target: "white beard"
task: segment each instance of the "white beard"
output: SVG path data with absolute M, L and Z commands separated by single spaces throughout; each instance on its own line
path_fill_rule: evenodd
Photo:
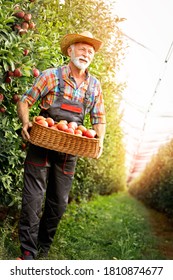
M 71 56 L 71 60 L 76 67 L 81 70 L 86 70 L 88 67 L 90 63 L 91 62 L 86 61 L 88 60 L 82 56 L 78 57 L 75 57 L 74 50 L 72 50 Z M 83 59 L 87 62 L 84 62 L 84 63 L 79 60 L 81 59 Z

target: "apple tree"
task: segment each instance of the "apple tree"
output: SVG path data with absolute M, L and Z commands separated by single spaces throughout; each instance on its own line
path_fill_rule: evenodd
M 22 183 L 22 174 L 23 168 L 22 164 L 25 156 L 25 151 L 26 145 L 19 136 L 20 134 L 20 124 L 16 112 L 16 105 L 21 95 L 31 84 L 34 78 L 37 74 L 36 69 L 37 65 L 32 56 L 33 44 L 33 35 L 35 31 L 35 24 L 33 20 L 34 1 L 9 1 L 1 0 L 0 3 L 0 144 L 1 148 L 0 157 L 0 163 L 1 167 L 0 174 L 0 204 L 10 205 L 19 199 Z
M 118 114 L 118 110 L 122 89 L 121 85 L 116 85 L 116 72 L 120 66 L 123 55 L 123 41 L 118 26 L 120 19 L 111 12 L 111 7 L 107 1 L 89 0 L 66 0 L 62 1 L 58 0 L 16 0 L 12 1 L 6 0 L 0 0 L 0 128 L 0 141 L 1 151 L 0 164 L 2 167 L 0 171 L 0 204 L 5 204 L 7 205 L 16 203 L 19 205 L 20 195 L 22 186 L 23 164 L 28 143 L 24 143 L 20 135 L 21 124 L 19 122 L 16 112 L 16 104 L 21 95 L 29 88 L 40 71 L 50 67 L 56 67 L 68 62 L 68 58 L 64 57 L 60 50 L 60 41 L 63 36 L 68 33 L 77 33 L 86 30 L 90 31 L 97 37 L 102 39 L 104 43 L 104 47 L 95 57 L 94 61 L 90 67 L 91 74 L 96 75 L 101 82 L 106 106 L 107 118 L 107 131 L 105 141 L 105 146 L 103 155 L 99 161 L 81 158 L 79 159 L 71 197 L 77 199 L 80 197 L 91 197 L 95 192 L 104 194 L 113 192 L 124 187 L 124 154 L 123 147 L 121 143 L 122 137 L 119 125 L 120 117 Z M 34 106 L 31 111 L 31 117 L 38 114 L 38 106 Z M 89 117 L 84 121 L 89 128 Z

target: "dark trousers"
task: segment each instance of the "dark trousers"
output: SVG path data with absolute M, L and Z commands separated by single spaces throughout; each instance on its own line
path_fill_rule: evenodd
M 48 251 L 53 240 L 59 222 L 66 208 L 71 187 L 76 164 L 77 158 L 74 156 L 53 151 L 32 145 L 31 144 L 25 161 L 24 174 L 24 184 L 22 200 L 22 208 L 19 226 L 19 237 L 21 244 L 21 249 L 31 251 L 35 257 L 39 246 L 44 251 Z

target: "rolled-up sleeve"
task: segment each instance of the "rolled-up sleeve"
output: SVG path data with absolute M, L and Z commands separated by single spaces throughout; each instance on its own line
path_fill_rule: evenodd
M 22 95 L 21 100 L 21 101 L 26 102 L 28 102 L 29 107 L 30 107 L 37 101 L 41 98 L 42 98 L 53 88 L 57 85 L 57 69 L 50 69 L 43 71 L 35 81 L 32 87 L 30 88 Z
M 98 80 L 95 89 L 95 99 L 94 104 L 91 110 L 90 115 L 91 124 L 105 124 L 106 122 L 105 109 L 103 97 L 101 86 Z

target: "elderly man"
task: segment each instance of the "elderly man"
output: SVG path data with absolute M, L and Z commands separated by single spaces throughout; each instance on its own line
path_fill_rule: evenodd
M 69 34 L 63 37 L 61 44 L 61 49 L 63 54 L 70 57 L 70 64 L 55 68 L 51 68 L 43 71 L 35 81 L 32 87 L 23 95 L 18 103 L 18 115 L 22 123 L 22 137 L 26 140 L 30 139 L 29 130 L 31 124 L 29 121 L 29 109 L 36 101 L 40 101 L 41 110 L 40 114 L 46 117 L 50 116 L 56 121 L 63 119 L 76 122 L 82 125 L 86 113 L 89 113 L 92 126 L 100 140 L 100 151 L 98 157 L 100 157 L 103 147 L 103 143 L 105 132 L 105 113 L 104 104 L 100 82 L 94 77 L 89 74 L 88 67 L 92 61 L 96 52 L 101 48 L 102 42 L 92 36 L 90 32 L 86 31 L 80 34 Z M 68 203 L 68 198 L 74 175 L 77 157 L 72 155 L 49 150 L 30 144 L 25 161 L 24 168 L 24 184 L 22 200 L 22 208 L 19 226 L 19 236 L 22 255 L 17 259 L 26 260 L 31 260 L 36 258 L 38 251 L 46 257 L 53 240 L 59 222 L 65 210 Z M 46 195 L 43 214 L 41 215 L 45 192 Z

